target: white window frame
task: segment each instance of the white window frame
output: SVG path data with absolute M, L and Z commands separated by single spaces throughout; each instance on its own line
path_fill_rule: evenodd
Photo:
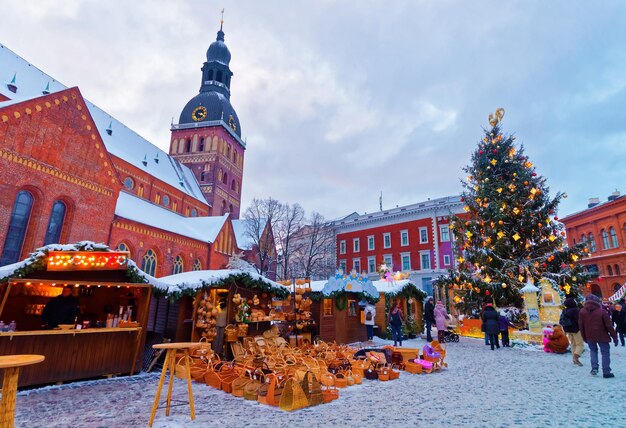
M 371 256 L 369 257 L 368 258 L 368 273 L 371 274 L 375 273 L 377 271 L 376 262 L 376 258 L 375 256 Z
M 420 270 L 432 270 L 431 259 L 431 254 L 430 250 L 423 250 L 425 251 L 420 251 Z M 428 256 L 428 267 L 424 268 L 423 258 L 424 256 Z
M 368 250 L 370 251 L 375 250 L 375 239 L 373 235 L 369 236 L 368 237 Z
M 392 247 L 391 237 L 391 233 L 384 233 L 383 236 L 383 246 L 386 250 L 387 249 Z M 387 245 L 387 244 L 387 239 L 388 237 L 389 245 Z
M 401 231 L 400 232 L 400 240 L 401 246 L 409 246 L 409 235 L 408 230 L 403 230 Z M 404 237 L 406 237 L 406 243 L 404 243 Z
M 411 254 L 407 252 L 408 253 L 402 253 L 400 254 L 401 260 L 401 267 L 403 272 L 412 270 L 411 269 Z M 405 257 L 408 257 L 408 269 L 405 269 L 404 262 Z
M 340 240 L 340 246 L 339 250 L 340 254 L 346 254 L 346 241 L 344 240 Z
M 360 258 L 356 258 L 352 260 L 352 264 L 354 270 L 355 269 L 357 273 L 360 273 L 361 271 L 361 260 Z M 358 263 L 358 268 L 354 265 Z
M 450 233 L 449 226 L 447 225 L 440 225 L 440 242 L 450 242 Z M 443 231 L 446 230 L 447 232 L 447 239 L 443 239 Z
M 353 252 L 360 252 L 360 238 L 353 238 Z
M 342 259 L 338 261 L 338 267 L 343 270 L 344 273 L 346 273 L 347 264 L 347 260 L 343 259 Z
M 387 266 L 390 270 L 393 270 L 393 259 L 392 254 L 387 254 L 383 255 L 383 261 Z
M 444 255 L 443 256 L 443 265 L 446 266 L 450 266 L 451 262 L 451 258 L 450 255 L 446 254 Z
M 428 227 L 420 227 L 419 230 L 420 240 L 420 244 L 424 244 L 429 242 L 428 239 Z M 425 239 L 424 241 L 424 236 L 423 232 L 425 232 Z

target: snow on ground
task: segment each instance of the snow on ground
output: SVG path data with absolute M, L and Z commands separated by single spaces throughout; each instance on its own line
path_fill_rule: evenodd
M 626 347 L 611 347 L 612 367 L 616 377 L 612 379 L 590 376 L 589 351 L 583 353 L 584 368 L 571 365 L 571 354 L 555 355 L 526 349 L 508 348 L 492 351 L 481 340 L 461 338 L 461 343 L 448 344 L 448 368 L 439 373 L 420 375 L 402 374 L 399 380 L 385 382 L 364 380 L 363 384 L 340 390 L 340 399 L 334 402 L 290 413 L 235 397 L 202 384 L 193 383 L 196 411 L 196 421 L 190 421 L 188 406 L 174 407 L 167 418 L 163 409 L 158 411 L 153 427 L 269 427 L 292 426 L 315 427 L 409 426 L 504 427 L 570 426 L 583 427 L 620 426 L 626 394 Z M 78 383 L 20 392 L 17 399 L 15 427 L 133 427 L 147 426 L 159 374 L 152 373 L 133 377 L 126 377 Z M 173 398 L 186 399 L 186 383 L 176 378 Z M 419 339 L 403 343 L 407 347 L 422 347 L 426 342 Z

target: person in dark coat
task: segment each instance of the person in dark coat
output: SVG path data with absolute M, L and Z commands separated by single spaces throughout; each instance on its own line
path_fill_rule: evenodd
M 432 342 L 433 340 L 431 332 L 432 324 L 436 322 L 435 320 L 434 311 L 433 297 L 429 296 L 425 304 L 424 311 L 424 320 L 426 328 L 427 340 L 428 342 Z
M 499 315 L 498 324 L 499 322 L 499 331 L 501 335 L 502 341 L 502 347 L 510 347 L 509 335 L 508 331 L 509 327 L 515 327 L 509 320 L 505 314 L 503 310 Z
M 612 316 L 612 321 L 615 325 L 615 329 L 619 336 L 621 342 L 621 346 L 625 346 L 626 326 L 626 310 L 625 306 L 620 304 L 616 304 Z
M 617 334 L 608 313 L 602 308 L 600 298 L 592 294 L 585 297 L 585 303 L 579 314 L 579 327 L 583 340 L 589 345 L 592 370 L 591 375 L 597 375 L 599 367 L 598 358 L 598 346 L 602 355 L 603 378 L 611 378 L 615 375 L 611 372 L 610 365 L 610 344 L 611 338 L 617 345 Z
M 482 317 L 482 327 L 484 331 L 488 336 L 490 345 L 492 350 L 494 350 L 494 346 L 499 349 L 500 347 L 498 340 L 499 331 L 499 315 L 497 311 L 493 308 L 493 304 L 489 303 L 485 307 Z
M 404 318 L 403 312 L 400 307 L 399 301 L 397 299 L 393 301 L 393 305 L 389 312 L 388 323 L 391 327 L 393 337 L 394 341 L 394 347 L 399 345 L 401 348 L 402 344 L 403 334 L 402 329 Z
M 579 358 L 584 350 L 584 342 L 580 332 L 578 321 L 579 319 L 579 309 L 576 300 L 569 296 L 564 302 L 564 308 L 561 314 L 560 323 L 571 345 L 572 357 L 572 361 L 574 365 L 581 366 L 583 365 Z
M 79 313 L 78 305 L 78 301 L 72 294 L 72 287 L 65 287 L 62 292 L 62 294 L 52 299 L 47 303 L 42 312 L 42 323 L 49 328 L 56 328 L 60 324 L 74 324 L 75 320 Z

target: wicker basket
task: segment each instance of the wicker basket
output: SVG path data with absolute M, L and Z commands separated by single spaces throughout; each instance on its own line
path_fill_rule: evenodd
M 238 329 L 234 325 L 230 324 L 225 327 L 225 341 L 228 342 L 234 342 L 238 340 L 238 333 L 237 335 Z

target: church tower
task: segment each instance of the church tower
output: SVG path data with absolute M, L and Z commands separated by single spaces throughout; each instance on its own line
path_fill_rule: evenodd
M 202 68 L 202 76 L 199 94 L 192 98 L 183 108 L 178 124 L 172 124 L 171 132 L 170 154 L 193 171 L 207 201 L 212 207 L 211 215 L 221 215 L 227 212 L 231 213 L 231 218 L 239 219 L 244 159 L 245 143 L 241 138 L 241 126 L 237 115 L 230 102 L 231 72 L 229 65 L 231 54 L 224 41 L 223 20 L 215 41 L 210 45 L 206 55 L 207 59 Z

